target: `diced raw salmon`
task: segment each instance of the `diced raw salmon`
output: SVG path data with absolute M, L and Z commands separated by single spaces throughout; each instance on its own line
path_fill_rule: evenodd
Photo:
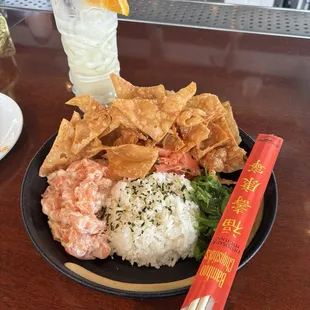
M 160 148 L 158 148 L 159 153 L 159 157 L 158 162 L 155 166 L 156 170 L 160 172 L 174 172 L 180 174 L 186 174 L 192 176 L 196 176 L 201 174 L 200 169 L 197 161 L 188 153 L 173 152 L 171 151 Z
M 43 213 L 49 217 L 49 225 L 55 240 L 60 242 L 68 253 L 78 258 L 83 259 L 106 258 L 110 253 L 110 248 L 107 242 L 107 236 L 104 234 L 106 229 L 106 224 L 105 220 L 99 220 L 95 214 L 100 210 L 105 199 L 106 194 L 112 185 L 112 181 L 106 177 L 107 173 L 107 167 L 88 159 L 74 162 L 65 170 L 61 169 L 55 172 L 48 177 L 49 186 L 44 193 L 41 200 Z

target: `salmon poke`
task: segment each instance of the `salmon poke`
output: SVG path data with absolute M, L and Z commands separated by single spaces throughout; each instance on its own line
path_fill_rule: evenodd
M 110 105 L 104 106 L 88 95 L 81 95 L 70 100 L 66 104 L 80 108 L 80 112 L 74 111 L 70 120 L 63 119 L 52 147 L 40 168 L 39 175 L 47 178 L 48 185 L 42 196 L 41 204 L 43 213 L 47 216 L 50 229 L 54 239 L 61 243 L 66 252 L 75 257 L 83 260 L 104 259 L 116 255 L 133 264 L 158 268 L 165 266 L 173 267 L 180 259 L 195 257 L 197 261 L 202 259 L 230 196 L 234 182 L 221 177 L 221 173 L 229 173 L 242 169 L 246 159 L 246 151 L 239 146 L 241 140 L 230 102 L 222 103 L 216 95 L 207 93 L 196 95 L 196 84 L 193 82 L 178 91 L 166 90 L 163 85 L 147 87 L 138 87 L 113 73 L 111 77 L 117 97 L 110 99 Z

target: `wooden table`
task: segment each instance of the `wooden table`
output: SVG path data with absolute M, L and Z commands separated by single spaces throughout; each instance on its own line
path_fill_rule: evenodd
M 300 310 L 310 309 L 310 204 L 309 200 L 310 170 L 309 160 L 310 156 L 310 41 L 306 40 L 170 27 L 122 22 L 119 26 L 119 52 L 122 75 L 137 85 L 149 85 L 162 83 L 169 89 L 178 89 L 194 79 L 198 85 L 198 92 L 209 92 L 217 94 L 222 101 L 231 100 L 239 126 L 255 138 L 259 132 L 274 133 L 284 138 L 285 142 L 275 170 L 279 188 L 279 211 L 272 232 L 260 251 L 237 275 L 225 309 Z M 180 309 L 184 296 L 162 300 L 148 300 L 142 301 L 123 299 L 107 295 L 85 288 L 61 275 L 42 258 L 32 244 L 25 231 L 21 218 L 19 202 L 21 182 L 29 161 L 39 148 L 57 129 L 62 117 L 68 117 L 72 110 L 63 103 L 73 95 L 67 90 L 68 72 L 66 57 L 62 48 L 59 35 L 51 23 L 51 15 L 46 15 L 34 23 L 30 32 L 29 24 L 24 22 L 12 28 L 11 33 L 17 49 L 16 69 L 9 59 L 0 60 L 1 80 L 1 91 L 15 79 L 9 90 L 10 94 L 21 107 L 24 117 L 24 129 L 16 146 L 0 163 L 0 309 L 35 310 L 47 309 L 162 310 Z M 43 35 L 34 32 L 44 28 Z

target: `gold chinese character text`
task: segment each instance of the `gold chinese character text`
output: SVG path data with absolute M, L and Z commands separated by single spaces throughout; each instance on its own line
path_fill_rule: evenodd
M 266 168 L 263 165 L 259 159 L 257 162 L 256 162 L 251 165 L 250 164 L 250 169 L 247 171 L 250 172 L 262 174 Z
M 233 205 L 232 208 L 235 212 L 237 214 L 241 214 L 245 212 L 248 208 L 252 208 L 251 207 L 248 200 L 243 199 L 240 195 L 232 204 Z
M 253 178 L 247 179 L 249 178 L 244 178 L 242 179 L 243 183 L 241 186 L 241 187 L 244 191 L 248 192 L 250 191 L 255 192 L 256 188 L 260 185 L 262 184 L 258 182 L 258 181 Z
M 244 229 L 241 227 L 240 228 L 241 222 L 239 221 L 240 222 L 236 222 L 236 220 L 230 219 L 225 219 L 222 225 L 223 226 L 222 233 L 232 233 L 233 237 L 236 238 L 236 235 L 240 235 L 241 234 L 240 230 Z

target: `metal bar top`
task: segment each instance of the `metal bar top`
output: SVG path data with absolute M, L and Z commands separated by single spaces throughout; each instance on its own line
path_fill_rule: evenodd
M 168 0 L 129 0 L 131 11 L 130 15 L 127 17 L 120 16 L 120 20 L 127 21 L 176 26 L 239 32 L 292 37 L 310 38 L 310 12 L 308 11 L 283 9 L 244 5 L 233 5 L 200 1 Z M 44 1 L 8 0 L 1 0 L 0 7 L 10 9 L 25 9 L 51 12 L 52 8 L 49 0 Z

